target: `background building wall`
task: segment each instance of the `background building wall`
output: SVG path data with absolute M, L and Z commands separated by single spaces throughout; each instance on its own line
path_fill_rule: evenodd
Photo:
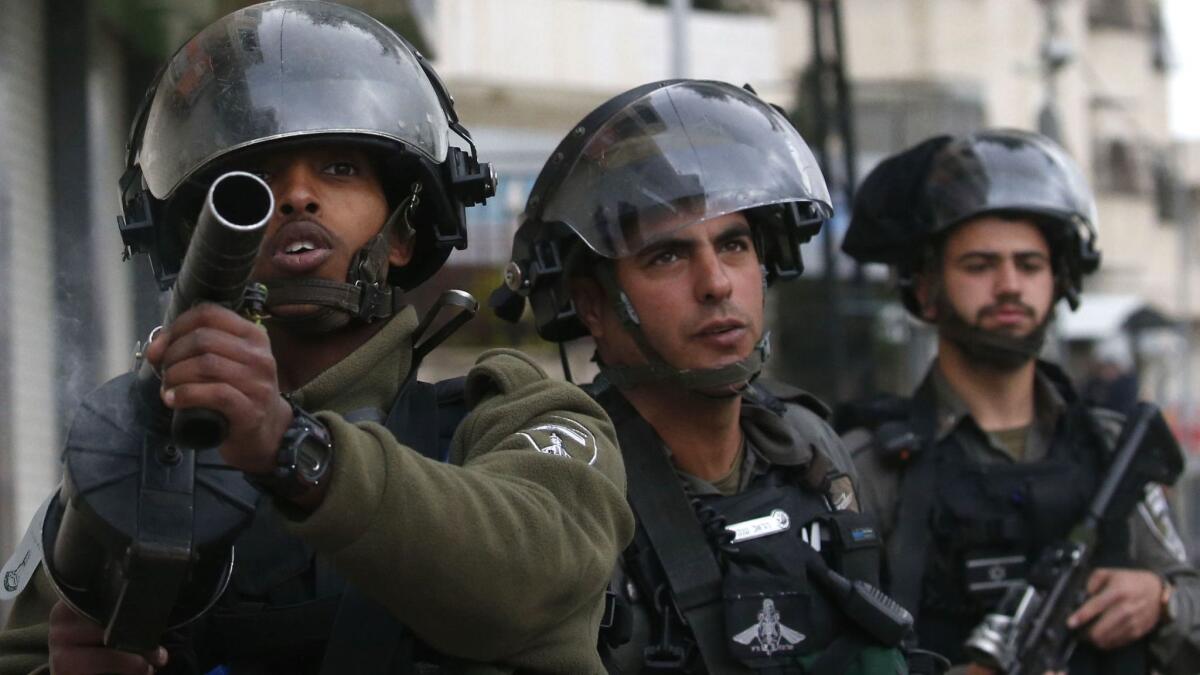
M 0 534 L 7 553 L 56 479 L 55 452 L 59 429 L 54 376 L 54 266 L 51 251 L 52 234 L 49 151 L 48 105 L 45 86 L 47 73 L 44 33 L 44 17 L 40 3 L 21 0 L 2 0 L 0 8 L 0 94 L 4 102 L 0 109 L 0 244 L 0 271 L 3 301 L 0 305 L 0 358 L 3 362 L 0 419 L 0 436 L 8 464 L 0 468 L 0 481 L 9 489 L 0 491 L 0 508 L 6 516 Z

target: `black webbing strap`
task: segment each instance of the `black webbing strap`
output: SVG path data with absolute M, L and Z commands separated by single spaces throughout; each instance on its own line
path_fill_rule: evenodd
M 604 394 L 602 403 L 613 418 L 626 467 L 629 500 L 661 563 L 677 608 L 690 627 L 709 673 L 747 672 L 744 666 L 733 660 L 725 646 L 724 613 L 721 572 L 688 499 L 656 433 L 615 390 L 610 388 Z
M 913 426 L 925 448 L 916 454 L 902 476 L 896 530 L 887 542 L 887 554 L 890 577 L 887 592 L 911 613 L 915 622 L 919 613 L 923 578 L 932 536 L 929 522 L 936 495 L 934 488 L 937 465 L 933 450 L 936 443 L 936 404 L 932 387 L 928 383 L 915 394 L 913 402 Z
M 398 288 L 373 285 L 359 285 L 314 278 L 302 279 L 293 279 L 268 283 L 268 309 L 279 306 L 304 304 L 324 306 L 345 312 L 365 321 L 371 321 L 387 318 L 399 312 L 407 304 L 403 294 Z
M 437 396 L 434 384 L 413 380 L 404 387 L 388 415 L 385 424 L 399 442 L 409 447 L 426 457 L 445 461 L 440 456 Z

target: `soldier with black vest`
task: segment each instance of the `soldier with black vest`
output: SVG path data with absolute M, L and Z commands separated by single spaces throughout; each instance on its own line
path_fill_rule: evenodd
M 253 522 L 236 543 L 235 569 L 228 588 L 205 617 L 165 636 L 162 647 L 140 655 L 102 647 L 102 628 L 57 600 L 42 570 L 28 577 L 0 640 L 0 673 L 219 673 L 604 672 L 594 646 L 613 561 L 633 535 L 622 465 L 610 422 L 601 407 L 577 387 L 553 381 L 519 351 L 495 350 L 482 354 L 467 377 L 431 385 L 415 380 L 416 368 L 433 341 L 402 294 L 434 274 L 452 249 L 466 247 L 464 209 L 493 194 L 495 179 L 474 153 L 451 146 L 452 136 L 472 145 L 442 85 L 426 61 L 392 30 L 357 10 L 322 2 L 283 0 L 237 10 L 191 38 L 164 68 L 135 124 L 124 186 L 127 205 L 146 204 L 149 222 L 127 207 L 126 225 L 155 235 L 146 245 L 161 281 L 176 269 L 204 191 L 215 175 L 236 168 L 262 176 L 276 199 L 252 277 L 268 286 L 265 329 L 216 304 L 196 306 L 158 334 L 145 355 L 162 372 L 162 398 L 169 408 L 212 408 L 227 417 L 230 432 L 219 454 L 262 489 Z
M 714 81 L 674 80 L 645 85 L 620 94 L 585 117 L 559 145 L 534 183 L 503 285 L 493 294 L 492 305 L 502 317 L 516 321 L 529 301 L 539 336 L 556 343 L 591 335 L 601 373 L 590 390 L 613 418 L 627 466 L 630 500 L 638 522 L 634 543 L 622 555 L 613 584 L 618 609 L 600 639 L 610 672 L 749 673 L 904 673 L 907 664 L 896 646 L 909 627 L 907 614 L 875 589 L 880 554 L 874 524 L 858 511 L 851 461 L 826 421 L 827 408 L 801 390 L 756 379 L 769 352 L 763 312 L 767 285 L 802 273 L 801 249 L 831 213 L 826 185 L 809 148 L 784 115 L 747 89 Z
M 880 397 L 839 410 L 838 426 L 860 472 L 864 509 L 878 515 L 886 543 L 887 590 L 915 614 L 920 645 L 965 663 L 964 641 L 1008 588 L 1021 582 L 1039 552 L 1066 536 L 1080 520 L 1098 486 L 1123 421 L 1118 414 L 1084 406 L 1061 370 L 1037 359 L 1057 301 L 1064 298 L 1073 310 L 1079 302 L 1082 278 L 1099 267 L 1094 199 L 1078 168 L 1061 147 L 1034 133 L 994 129 L 960 137 L 939 136 L 883 161 L 863 182 L 842 248 L 857 260 L 894 266 L 903 303 L 913 315 L 937 327 L 938 352 L 926 378 L 910 399 Z M 1068 621 L 1086 637 L 1071 663 L 1071 673 L 1140 673 L 1152 666 L 1164 672 L 1196 673 L 1200 606 L 1197 579 L 1172 521 L 1161 486 L 1153 485 L 1133 515 L 1104 533 L 1098 567 L 1088 581 L 1089 598 Z

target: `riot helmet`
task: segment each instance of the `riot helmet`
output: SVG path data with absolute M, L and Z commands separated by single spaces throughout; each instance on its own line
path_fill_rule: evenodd
M 411 290 L 442 267 L 452 248 L 466 248 L 465 207 L 482 203 L 495 191 L 495 177 L 488 163 L 480 163 L 468 131 L 459 123 L 451 98 L 429 63 L 404 38 L 363 12 L 337 4 L 307 0 L 278 0 L 248 7 L 226 15 L 188 40 L 163 67 L 147 94 L 133 126 L 120 188 L 123 210 L 121 229 L 128 253 L 148 253 L 160 287 L 169 288 L 187 246 L 188 220 L 194 217 L 208 181 L 250 153 L 299 143 L 326 142 L 361 145 L 377 163 L 392 213 L 386 226 L 409 226 L 415 239 L 412 263 L 388 270 L 385 257 L 364 247 L 352 266 L 346 288 L 324 289 L 295 279 L 288 297 L 327 306 L 359 287 L 358 316 L 369 321 L 391 313 L 378 307 L 390 298 L 391 286 Z M 470 148 L 468 152 L 450 144 L 452 132 Z
M 905 306 L 916 316 L 922 315 L 913 290 L 914 275 L 921 271 L 936 242 L 956 226 L 986 214 L 1028 218 L 1040 228 L 1051 248 L 1058 293 L 1073 309 L 1078 305 L 1083 276 L 1097 270 L 1101 258 L 1096 246 L 1098 219 L 1093 195 L 1077 165 L 1059 145 L 1039 134 L 1017 130 L 1002 129 L 982 131 L 961 137 L 941 136 L 929 139 L 880 163 L 864 180 L 856 196 L 852 219 L 841 248 L 857 261 L 884 263 L 896 267 Z
M 671 80 L 642 85 L 608 100 L 576 125 L 550 156 L 534 184 L 515 238 L 504 285 L 493 294 L 492 306 L 501 317 L 514 322 L 521 316 L 526 300 L 532 305 L 537 332 L 542 338 L 559 343 L 589 334 L 577 315 L 567 286 L 570 275 L 587 271 L 600 282 L 649 363 L 646 367 L 601 368 L 614 385 L 675 378 L 693 389 L 749 380 L 760 368 L 766 352 L 765 336 L 752 360 L 722 370 L 681 372 L 663 361 L 645 339 L 635 308 L 618 285 L 610 261 L 635 254 L 654 242 L 693 224 L 742 211 L 752 227 L 766 282 L 797 277 L 803 268 L 800 246 L 817 233 L 823 220 L 831 215 L 830 197 L 817 163 L 804 140 L 781 111 L 761 100 L 749 89 L 717 81 Z

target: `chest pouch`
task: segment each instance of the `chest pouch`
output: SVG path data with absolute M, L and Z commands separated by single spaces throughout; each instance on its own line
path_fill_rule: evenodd
M 843 622 L 820 590 L 810 583 L 805 558 L 816 554 L 809 540 L 819 541 L 823 535 L 818 517 L 828 512 L 823 497 L 789 487 L 771 486 L 752 490 L 732 497 L 705 499 L 706 505 L 720 514 L 732 535 L 717 551 L 724 573 L 722 586 L 727 646 L 736 660 L 753 669 L 800 667 L 804 658 L 821 650 L 840 633 Z
M 935 548 L 927 579 L 937 580 L 932 586 L 942 589 L 940 598 L 934 589 L 928 600 L 934 604 L 959 607 L 968 613 L 974 613 L 996 605 L 1008 589 L 1024 584 L 1030 563 L 1041 549 L 1066 535 L 1085 510 L 1092 484 L 1079 465 L 1056 459 L 1027 464 L 981 465 L 960 456 L 939 466 L 938 484 L 941 493 L 932 513 Z
M 237 560 L 229 590 L 214 607 L 205 624 L 191 639 L 201 662 L 230 662 L 249 659 L 271 659 L 290 654 L 301 654 L 319 660 L 331 628 L 345 582 L 303 542 L 282 532 L 270 498 L 262 497 L 251 525 L 236 542 Z
M 829 535 L 829 541 L 822 544 L 822 554 L 829 562 L 829 566 L 851 580 L 863 581 L 873 586 L 879 587 L 882 543 L 874 517 L 863 513 L 848 511 L 837 511 L 826 515 L 822 521 Z

